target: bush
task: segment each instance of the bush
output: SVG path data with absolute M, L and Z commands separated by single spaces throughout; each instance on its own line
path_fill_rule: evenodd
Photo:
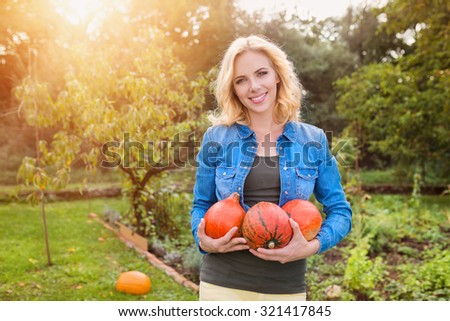
M 424 263 L 422 265 L 416 264 L 406 264 L 398 268 L 401 272 L 400 279 L 402 280 L 403 286 L 395 295 L 398 299 L 407 300 L 447 300 L 450 296 L 450 250 L 443 250 L 438 247 L 433 247 L 435 248 L 423 252 L 422 258 Z
M 103 220 L 111 225 L 113 225 L 114 227 L 115 222 L 120 221 L 122 216 L 120 212 L 116 210 L 109 207 L 105 207 L 105 209 L 103 213 Z
M 355 243 L 367 236 L 370 240 L 369 255 L 373 256 L 384 253 L 393 249 L 397 243 L 407 240 L 422 246 L 433 243 L 442 242 L 444 237 L 441 230 L 446 228 L 440 223 L 445 220 L 445 213 L 434 204 L 428 205 L 419 197 L 413 197 L 409 198 L 394 196 L 367 196 L 356 198 L 352 206 L 354 211 L 353 220 L 353 230 L 350 239 Z
M 188 193 L 160 192 L 155 194 L 152 200 L 147 205 L 148 211 L 150 211 L 153 217 L 156 237 L 160 239 L 168 238 L 171 239 L 177 239 L 184 243 L 185 240 L 181 236 L 188 234 L 186 233 L 181 233 L 186 231 L 186 229 L 190 229 L 190 220 L 189 211 L 192 201 L 192 195 Z
M 200 254 L 199 250 L 195 244 L 193 244 L 185 250 L 183 254 L 183 263 L 182 263 L 185 273 L 188 274 L 188 277 L 195 282 L 199 282 L 199 278 L 200 268 L 202 261 L 202 254 Z
M 344 283 L 346 286 L 362 295 L 372 299 L 379 299 L 379 293 L 375 289 L 377 285 L 381 282 L 384 275 L 385 275 L 385 271 L 381 257 L 377 257 L 373 262 L 367 255 L 370 247 L 369 242 L 369 238 L 365 237 L 352 249 L 350 251 L 350 257 L 348 260 L 344 275 Z

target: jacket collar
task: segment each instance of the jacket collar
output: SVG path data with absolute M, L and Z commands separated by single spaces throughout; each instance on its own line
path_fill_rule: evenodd
M 284 128 L 282 135 L 284 135 L 289 141 L 294 142 L 296 141 L 297 135 L 296 127 L 294 123 L 295 122 L 290 121 L 288 122 L 287 122 Z M 240 124 L 236 124 L 238 133 L 241 139 L 246 139 L 251 136 L 255 134 L 253 130 L 251 130 L 248 126 Z
M 241 139 L 246 139 L 250 136 L 255 134 L 255 132 L 248 127 L 248 126 L 236 123 L 238 133 Z
M 283 135 L 290 141 L 293 142 L 295 142 L 297 138 L 297 128 L 294 122 L 290 121 L 287 123 L 286 124 L 284 130 L 282 134 Z

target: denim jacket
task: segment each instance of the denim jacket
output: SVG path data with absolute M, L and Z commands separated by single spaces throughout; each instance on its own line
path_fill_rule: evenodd
M 287 202 L 294 199 L 301 199 L 308 200 L 313 193 L 318 201 L 322 204 L 326 218 L 317 237 L 320 243 L 319 254 L 338 244 L 350 231 L 352 224 L 352 211 L 350 205 L 346 200 L 340 180 L 340 176 L 335 158 L 330 153 L 326 136 L 322 130 L 314 126 L 298 122 L 288 122 L 276 143 L 276 149 L 279 156 L 280 180 L 281 187 L 279 205 L 282 206 Z M 197 234 L 198 225 L 208 209 L 216 202 L 225 198 L 234 192 L 239 192 L 241 205 L 246 212 L 250 207 L 244 203 L 243 194 L 244 182 L 252 166 L 257 150 L 256 134 L 247 126 L 238 124 L 228 126 L 212 126 L 206 132 L 197 159 L 198 165 L 194 190 L 193 207 L 191 213 L 191 220 L 192 232 L 198 246 L 199 240 Z

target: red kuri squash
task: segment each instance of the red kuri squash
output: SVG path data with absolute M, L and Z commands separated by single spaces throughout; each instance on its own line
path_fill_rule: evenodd
M 242 234 L 250 248 L 255 249 L 260 248 L 266 248 L 270 249 L 277 248 L 282 248 L 288 244 L 292 236 L 292 229 L 289 222 L 289 216 L 276 204 L 268 202 L 259 202 L 250 208 L 247 212 L 242 225 Z
M 320 230 L 322 222 L 322 218 L 320 213 L 316 206 L 312 203 L 306 200 L 296 199 L 288 202 L 282 207 L 285 212 L 291 217 L 298 223 L 301 231 L 306 240 L 311 240 L 317 235 Z
M 239 203 L 240 195 L 236 192 L 228 197 L 216 203 L 209 208 L 204 217 L 205 223 L 205 232 L 209 237 L 217 239 L 224 236 L 229 230 L 235 226 L 239 227 L 238 230 L 233 236 L 236 237 L 241 236 L 241 225 L 246 213 Z
M 145 274 L 141 272 L 137 271 L 128 271 L 120 274 L 117 280 L 116 287 L 118 291 L 127 293 L 140 295 L 141 294 L 145 294 L 149 292 L 151 288 L 151 281 L 149 277 Z

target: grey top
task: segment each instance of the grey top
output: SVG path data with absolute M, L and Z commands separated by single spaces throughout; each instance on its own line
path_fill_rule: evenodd
M 306 292 L 305 276 L 306 268 L 306 260 L 300 260 L 283 264 L 273 261 L 265 261 L 254 256 L 248 250 L 218 254 L 214 253 L 204 255 L 203 262 L 200 271 L 200 280 L 209 283 L 226 287 L 262 293 L 279 294 L 289 294 Z M 251 206 L 261 201 L 267 201 L 279 204 L 280 188 L 279 157 L 264 157 L 256 156 L 253 164 L 244 184 L 244 203 Z
M 261 201 L 271 202 L 277 204 L 279 203 L 280 191 L 280 183 L 279 160 L 279 156 L 272 156 L 263 157 L 256 155 L 254 162 L 244 184 L 244 191 L 243 195 L 245 204 L 249 205 L 250 207 Z

